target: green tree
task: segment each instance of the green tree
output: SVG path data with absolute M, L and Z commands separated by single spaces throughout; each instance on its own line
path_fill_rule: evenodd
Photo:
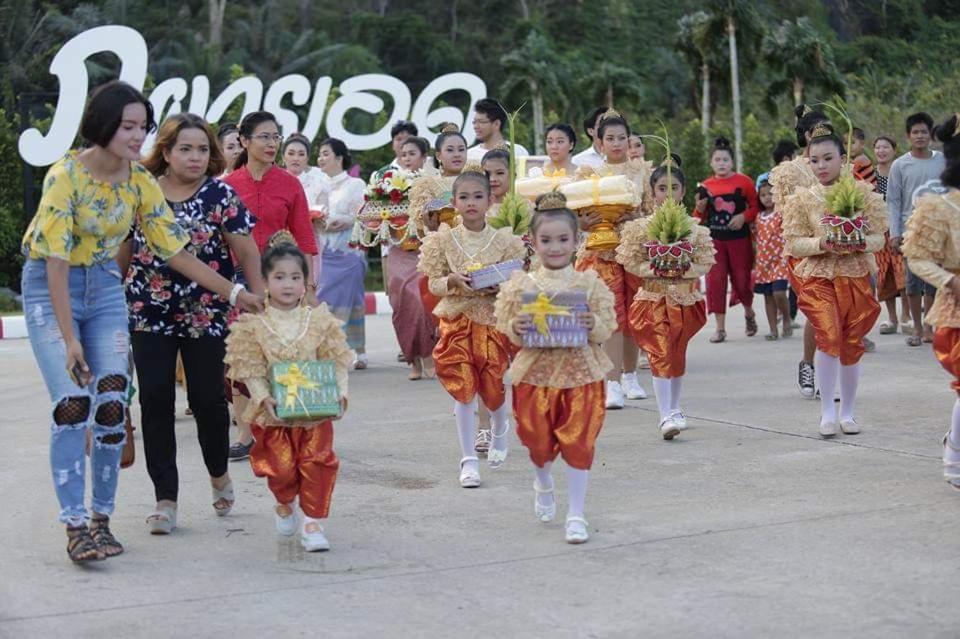
M 19 248 L 20 241 L 26 225 L 26 219 L 23 208 L 24 191 L 22 163 L 18 162 L 2 161 L 0 165 L 0 287 L 16 286 L 19 281 L 19 274 L 23 261 Z M 0 158 L 18 158 L 16 118 L 11 118 L 4 110 L 0 109 Z
M 554 98 L 554 103 L 566 107 L 566 102 L 557 69 L 557 56 L 546 37 L 540 32 L 534 30 L 529 33 L 520 47 L 503 55 L 499 61 L 507 77 L 499 88 L 504 97 L 517 91 L 521 87 L 528 90 L 533 112 L 533 153 L 543 153 L 542 139 L 545 126 L 544 117 L 544 98 L 546 94 Z
M 767 90 L 767 102 L 775 110 L 777 99 L 791 91 L 794 106 L 803 103 L 805 90 L 812 87 L 823 88 L 827 94 L 845 94 L 845 85 L 836 65 L 832 48 L 823 33 L 817 30 L 807 16 L 791 21 L 785 20 L 765 36 L 763 43 L 763 52 L 770 69 L 781 76 L 769 84 Z

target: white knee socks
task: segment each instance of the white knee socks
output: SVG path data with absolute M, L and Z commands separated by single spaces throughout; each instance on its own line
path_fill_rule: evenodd
M 541 468 L 534 465 L 538 485 L 541 489 L 548 490 L 552 489 L 554 485 L 551 473 L 553 462 L 548 462 Z M 537 497 L 538 502 L 541 506 L 548 507 L 555 503 L 555 497 L 551 494 L 543 494 L 538 492 Z
M 652 377 L 654 391 L 660 415 L 661 421 L 668 418 L 672 410 L 672 380 L 668 378 Z
M 677 376 L 679 377 L 670 378 L 671 388 L 671 411 L 680 411 L 680 397 L 682 385 L 682 376 Z
M 841 422 L 854 421 L 854 415 L 855 405 L 858 383 L 861 373 L 861 368 L 860 363 L 840 367 L 840 394 L 841 398 L 840 409 L 840 418 Z
M 817 350 L 814 358 L 816 375 L 821 395 L 821 423 L 836 422 L 836 413 L 834 405 L 834 398 L 840 366 L 838 357 L 834 357 Z
M 458 429 L 463 457 L 471 457 L 476 456 L 475 448 L 476 428 L 475 415 L 477 407 L 477 399 L 475 398 L 469 403 L 465 403 L 455 402 L 454 412 Z
M 492 431 L 491 446 L 498 451 L 503 451 L 507 449 L 508 445 L 508 435 L 509 428 L 507 402 L 504 402 L 498 409 L 491 411 L 491 429 Z
M 589 471 L 576 469 L 568 466 L 566 470 L 568 487 L 568 517 L 584 517 L 584 507 L 587 488 Z
M 955 450 L 960 448 L 960 398 L 955 403 L 952 414 L 951 430 L 948 435 L 948 440 L 949 446 L 944 449 L 944 459 L 951 462 L 956 461 L 960 461 L 960 450 Z

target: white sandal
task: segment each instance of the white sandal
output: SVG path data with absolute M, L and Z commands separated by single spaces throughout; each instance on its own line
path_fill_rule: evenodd
M 548 506 L 542 505 L 539 500 L 539 495 L 544 495 L 548 494 L 554 496 L 554 487 L 547 489 L 541 487 L 535 478 L 533 486 L 535 493 L 534 506 L 535 504 L 535 514 L 539 521 L 546 523 L 551 521 L 555 518 L 556 510 L 556 499 L 554 498 L 554 503 Z
M 460 461 L 460 475 L 459 479 L 461 487 L 466 488 L 475 488 L 480 486 L 481 480 L 478 470 L 473 468 L 466 468 L 464 463 L 472 461 L 479 463 L 479 458 L 475 456 L 465 456 Z
M 221 490 L 211 486 L 212 490 L 213 503 L 213 507 L 217 515 L 221 517 L 228 515 L 230 513 L 235 502 L 235 495 L 232 481 L 229 481 Z M 217 504 L 220 500 L 224 500 L 228 502 L 227 506 L 223 508 L 218 508 Z
M 171 533 L 177 526 L 177 509 L 167 506 L 158 507 L 146 519 L 149 529 L 150 534 L 157 535 L 166 535 Z
M 565 534 L 566 542 L 570 544 L 582 544 L 589 540 L 588 523 L 583 517 L 575 516 L 568 516 L 566 520 L 566 532 Z
M 487 455 L 488 463 L 491 469 L 497 469 L 501 467 L 508 456 L 509 448 L 506 447 L 501 450 L 496 448 L 493 443 L 497 440 L 501 440 L 507 437 L 509 430 L 509 422 L 507 422 L 502 433 L 497 435 L 491 427 L 491 444 L 488 450 Z
M 947 483 L 954 488 L 960 490 L 960 461 L 947 461 L 945 456 L 948 448 L 953 451 L 960 452 L 960 450 L 949 443 L 949 432 L 944 435 L 942 442 L 944 449 L 944 457 L 943 461 L 944 471 L 944 478 Z
M 659 427 L 661 433 L 664 440 L 671 440 L 679 434 L 681 430 L 673 416 L 674 415 L 670 415 L 662 420 L 661 421 Z

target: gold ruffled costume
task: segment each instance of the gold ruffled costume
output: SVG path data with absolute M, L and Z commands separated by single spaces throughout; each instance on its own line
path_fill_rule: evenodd
M 438 199 L 450 203 L 452 195 L 452 189 L 456 176 L 443 177 L 435 169 L 423 173 L 413 181 L 409 193 L 409 205 L 408 214 L 411 222 L 415 224 L 417 231 L 421 238 L 428 233 L 425 223 L 427 205 L 433 200 Z
M 471 267 L 488 265 L 526 257 L 526 249 L 522 240 L 505 228 L 496 230 L 487 225 L 480 231 L 471 231 L 462 225 L 452 228 L 442 223 L 437 232 L 429 234 L 423 240 L 418 270 L 428 278 L 428 292 L 441 299 L 434 309 L 434 315 L 439 318 L 440 338 L 433 352 L 437 376 L 449 394 L 459 403 L 469 403 L 478 393 L 488 409 L 495 410 L 501 406 L 505 398 L 503 377 L 509 364 L 510 348 L 508 338 L 495 329 L 494 300 L 496 294 L 478 291 L 448 290 L 448 276 L 452 273 L 466 273 Z
M 650 363 L 651 374 L 656 377 L 666 378 L 679 377 L 685 374 L 686 351 L 689 341 L 706 325 L 706 309 L 702 294 L 697 287 L 698 279 L 707 273 L 715 262 L 715 251 L 709 230 L 703 226 L 694 226 L 689 240 L 693 248 L 690 269 L 680 278 L 661 278 L 654 274 L 646 244 L 649 240 L 648 228 L 651 218 L 642 218 L 627 223 L 621 233 L 621 243 L 617 250 L 617 259 L 629 273 L 641 278 L 643 283 L 630 305 L 628 319 L 638 346 L 646 352 Z
M 251 399 L 243 418 L 252 424 L 255 442 L 250 454 L 251 465 L 256 475 L 265 478 L 278 503 L 289 504 L 298 498 L 301 509 L 310 517 L 323 518 L 328 515 L 339 464 L 333 449 L 333 427 L 330 419 L 320 422 L 287 422 L 271 420 L 261 404 L 271 395 L 268 377 L 272 363 L 294 360 L 333 360 L 335 364 L 338 387 L 342 398 L 346 398 L 348 390 L 348 369 L 355 355 L 349 348 L 340 322 L 322 304 L 317 308 L 298 307 L 287 312 L 268 306 L 263 314 L 242 314 L 232 325 L 226 341 L 226 361 L 231 379 L 244 383 L 250 391 Z
M 925 321 L 936 327 L 933 346 L 935 355 L 945 370 L 955 377 L 951 387 L 960 394 L 960 300 L 956 299 L 948 283 L 960 272 L 960 191 L 952 189 L 942 194 L 927 194 L 918 199 L 913 213 L 908 221 L 902 251 L 908 260 L 912 272 L 938 289 L 934 304 L 925 317 Z
M 520 349 L 510 369 L 513 386 L 513 407 L 519 439 L 528 448 L 532 462 L 540 467 L 561 455 L 570 467 L 589 470 L 593 460 L 596 439 L 602 427 L 605 414 L 605 398 L 604 377 L 613 366 L 601 346 L 617 327 L 612 294 L 595 272 L 577 272 L 571 267 L 555 270 L 540 268 L 531 273 L 516 273 L 503 285 L 497 297 L 495 311 L 498 329 L 520 348 L 523 339 L 511 330 L 511 321 L 521 314 L 524 292 L 542 292 L 548 295 L 570 291 L 585 291 L 587 303 L 594 316 L 594 327 L 588 336 L 589 344 L 583 348 Z
M 840 255 L 823 251 L 819 244 L 827 236 L 820 221 L 826 210 L 825 187 L 818 183 L 811 187 L 801 187 L 788 197 L 783 209 L 784 253 L 795 260 L 791 265 L 792 283 L 797 294 L 799 307 L 814 327 L 817 346 L 820 351 L 840 359 L 843 366 L 858 363 L 864 351 L 862 340 L 872 328 L 881 310 L 871 290 L 870 274 L 876 272 L 876 263 L 872 253 L 882 249 L 885 243 L 884 234 L 887 228 L 886 208 L 882 199 L 869 184 L 857 181 L 856 186 L 864 192 L 866 203 L 862 214 L 867 223 L 865 251 Z

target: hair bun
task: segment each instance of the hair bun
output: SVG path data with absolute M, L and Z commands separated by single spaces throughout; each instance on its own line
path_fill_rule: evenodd
M 953 140 L 957 135 L 957 130 L 960 125 L 960 113 L 956 113 L 942 123 L 936 126 L 933 131 L 933 137 L 943 143 L 947 143 Z
M 443 124 L 441 128 L 440 133 L 444 134 L 455 133 L 460 133 L 460 127 L 454 123 L 448 122 Z
M 664 158 L 660 165 L 661 166 L 668 166 L 673 169 L 680 169 L 682 166 L 682 160 L 680 156 L 676 153 L 671 153 L 666 157 Z
M 715 139 L 714 146 L 714 150 L 729 150 L 732 148 L 730 142 L 727 138 L 720 136 Z
M 567 199 L 564 194 L 557 190 L 553 190 L 540 195 L 536 201 L 536 211 L 539 212 L 557 210 L 562 210 L 567 208 Z
M 272 235 L 270 237 L 267 244 L 268 248 L 272 248 L 284 245 L 292 245 L 296 248 L 297 244 L 295 238 L 289 231 L 284 229 L 276 232 Z
M 796 119 L 798 120 L 804 117 L 813 111 L 812 107 L 808 105 L 804 104 L 800 104 L 795 107 L 794 112 Z

